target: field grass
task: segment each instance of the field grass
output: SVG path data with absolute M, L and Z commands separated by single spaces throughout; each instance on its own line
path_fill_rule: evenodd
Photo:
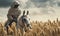
M 39 21 L 41 22 L 37 21 L 33 21 L 31 22 L 32 28 L 31 30 L 27 30 L 27 32 L 25 32 L 24 36 L 60 36 L 60 22 L 57 18 L 56 20 L 52 21 L 49 20 L 45 22 Z M 4 24 L 3 26 L 1 22 L 0 25 L 0 36 L 19 36 L 21 35 L 20 31 L 21 32 L 19 28 L 17 32 L 17 30 L 15 26 L 16 26 L 15 23 L 12 23 L 12 25 L 13 26 L 9 27 L 9 33 L 8 31 L 9 35 L 7 35 L 6 28 L 5 30 Z

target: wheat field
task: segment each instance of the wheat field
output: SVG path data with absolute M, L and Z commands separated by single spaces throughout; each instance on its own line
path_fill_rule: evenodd
M 31 30 L 27 30 L 24 34 L 24 36 L 60 36 L 60 22 L 57 18 L 56 20 L 52 21 L 49 20 L 45 22 L 39 21 L 41 22 L 37 21 L 33 21 L 31 22 L 32 28 Z M 0 36 L 17 36 L 21 36 L 21 33 L 19 32 L 21 32 L 19 28 L 17 32 L 16 27 L 16 26 L 14 22 L 13 21 L 11 28 L 10 26 L 8 30 L 9 30 L 8 34 L 9 32 L 9 35 L 7 35 L 6 28 L 5 30 L 4 24 L 0 23 Z

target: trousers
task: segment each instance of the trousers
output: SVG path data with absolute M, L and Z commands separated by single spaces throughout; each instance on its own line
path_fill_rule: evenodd
M 16 24 L 16 29 L 18 26 L 17 27 L 18 23 L 17 25 L 17 19 L 12 19 L 14 20 L 7 20 L 6 24 L 5 22 L 5 26 L 7 30 L 8 33 L 8 26 L 12 27 L 11 26 L 14 21 Z

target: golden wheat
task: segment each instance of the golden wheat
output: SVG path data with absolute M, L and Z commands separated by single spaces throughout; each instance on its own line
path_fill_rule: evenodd
M 41 22 L 35 21 L 36 22 L 33 21 L 31 22 L 32 28 L 31 30 L 26 30 L 28 31 L 24 33 L 24 36 L 60 36 L 60 21 L 58 19 L 58 17 L 56 21 L 55 20 L 51 22 L 49 19 L 48 22 L 44 22 L 40 21 Z M 21 33 L 19 32 L 21 32 L 19 28 L 17 31 L 16 26 L 15 22 L 14 24 L 13 22 L 12 25 L 11 28 L 10 26 L 8 30 L 9 32 L 8 31 L 9 35 L 7 35 L 7 31 L 5 30 L 3 25 L 0 23 L 0 36 L 21 36 Z

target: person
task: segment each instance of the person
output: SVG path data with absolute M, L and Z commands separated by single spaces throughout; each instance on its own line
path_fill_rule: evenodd
M 6 23 L 5 22 L 5 26 L 7 29 L 7 33 L 8 31 L 8 26 L 11 26 L 13 21 L 14 23 L 15 21 L 17 27 L 17 20 L 20 14 L 21 14 L 21 10 L 17 7 L 19 7 L 19 2 L 18 1 L 14 1 L 11 6 L 11 7 L 8 12 L 7 17 L 8 19 Z

